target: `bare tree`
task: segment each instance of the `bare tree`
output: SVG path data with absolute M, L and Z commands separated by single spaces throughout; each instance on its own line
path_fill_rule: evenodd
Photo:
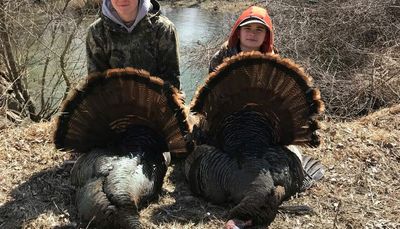
M 36 121 L 38 118 L 36 115 L 36 110 L 34 105 L 27 90 L 27 87 L 22 80 L 22 74 L 21 70 L 18 65 L 12 49 L 12 44 L 10 36 L 10 30 L 8 26 L 9 23 L 6 16 L 6 7 L 5 0 L 0 0 L 0 37 L 3 62 L 5 63 L 6 69 L 8 74 L 5 76 L 7 81 L 12 82 L 13 87 L 17 100 L 27 108 L 28 114 L 31 119 Z
M 49 119 L 58 109 L 59 105 L 78 76 L 84 74 L 84 50 L 82 45 L 83 41 L 77 34 L 82 32 L 79 27 L 83 21 L 85 14 L 79 7 L 70 7 L 72 0 L 64 0 L 36 3 L 29 1 L 16 1 L 0 0 L 0 44 L 2 48 L 0 60 L 5 64 L 5 79 L 12 84 L 12 88 L 16 98 L 21 105 L 19 110 L 22 117 L 28 117 L 34 121 L 38 121 L 42 119 Z

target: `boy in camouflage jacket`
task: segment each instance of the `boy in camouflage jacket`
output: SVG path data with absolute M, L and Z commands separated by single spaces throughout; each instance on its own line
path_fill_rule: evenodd
M 160 6 L 158 2 L 154 0 L 103 0 L 101 17 L 91 24 L 88 30 L 86 42 L 88 73 L 97 72 L 101 72 L 111 68 L 117 68 L 132 67 L 148 71 L 151 75 L 160 77 L 164 80 L 168 81 L 176 87 L 180 88 L 179 74 L 180 76 L 179 65 L 178 40 L 175 28 L 171 21 L 160 14 Z

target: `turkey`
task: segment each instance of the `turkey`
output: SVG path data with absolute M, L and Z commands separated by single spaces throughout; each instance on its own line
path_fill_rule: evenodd
M 150 76 L 146 71 L 129 68 L 108 70 L 104 73 L 97 73 L 89 76 L 86 81 L 75 90 L 70 93 L 63 105 L 56 122 L 56 129 L 54 133 L 54 143 L 58 149 L 80 153 L 80 155 L 71 171 L 71 183 L 76 186 L 76 203 L 79 215 L 83 223 L 98 228 L 140 228 L 139 210 L 158 197 L 162 187 L 163 181 L 171 155 L 182 156 L 189 152 L 192 146 L 186 139 L 189 129 L 186 112 L 184 108 L 182 96 L 176 88 L 158 78 Z
M 227 228 L 242 228 L 255 225 L 269 225 L 274 219 L 282 201 L 310 186 L 313 180 L 319 179 L 323 174 L 323 166 L 316 160 L 306 157 L 302 158 L 296 148 L 288 145 L 318 146 L 320 142 L 317 131 L 319 127 L 318 118 L 324 108 L 318 89 L 314 88 L 310 77 L 303 72 L 299 66 L 287 59 L 282 59 L 277 55 L 253 52 L 239 54 L 224 61 L 215 72 L 210 74 L 204 85 L 198 89 L 190 107 L 193 123 L 192 137 L 197 145 L 185 162 L 185 174 L 191 189 L 195 193 L 216 204 L 230 202 L 234 204 L 228 215 L 229 219 L 225 226 Z

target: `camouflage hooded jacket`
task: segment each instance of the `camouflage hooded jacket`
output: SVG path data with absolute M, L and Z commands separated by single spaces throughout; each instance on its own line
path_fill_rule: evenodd
M 148 3 L 148 11 L 134 26 L 129 29 L 109 17 L 104 11 L 104 5 L 110 0 L 104 0 L 103 7 L 103 11 L 100 18 L 90 25 L 86 40 L 86 44 L 88 73 L 97 72 L 101 72 L 111 68 L 117 68 L 132 67 L 148 71 L 151 75 L 159 77 L 173 84 L 175 87 L 180 88 L 179 74 L 180 76 L 179 65 L 178 40 L 175 28 L 171 21 L 160 14 L 160 6 L 158 2 L 154 0 L 144 0 L 140 0 L 139 7 L 142 7 L 143 2 Z

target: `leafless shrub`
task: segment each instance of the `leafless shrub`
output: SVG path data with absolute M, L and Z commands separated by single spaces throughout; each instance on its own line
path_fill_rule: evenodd
M 400 70 L 400 2 L 387 0 L 359 0 L 355 1 L 343 0 L 321 0 L 319 1 L 267 1 L 267 6 L 270 10 L 275 27 L 276 41 L 277 46 L 283 56 L 291 58 L 302 64 L 313 77 L 321 90 L 327 106 L 328 114 L 336 117 L 347 118 L 365 114 L 380 107 L 400 103 L 400 81 L 398 77 Z
M 79 9 L 82 10 L 82 9 L 90 11 L 97 11 L 100 7 L 102 3 L 102 0 L 72 0 L 71 4 L 71 8 Z

